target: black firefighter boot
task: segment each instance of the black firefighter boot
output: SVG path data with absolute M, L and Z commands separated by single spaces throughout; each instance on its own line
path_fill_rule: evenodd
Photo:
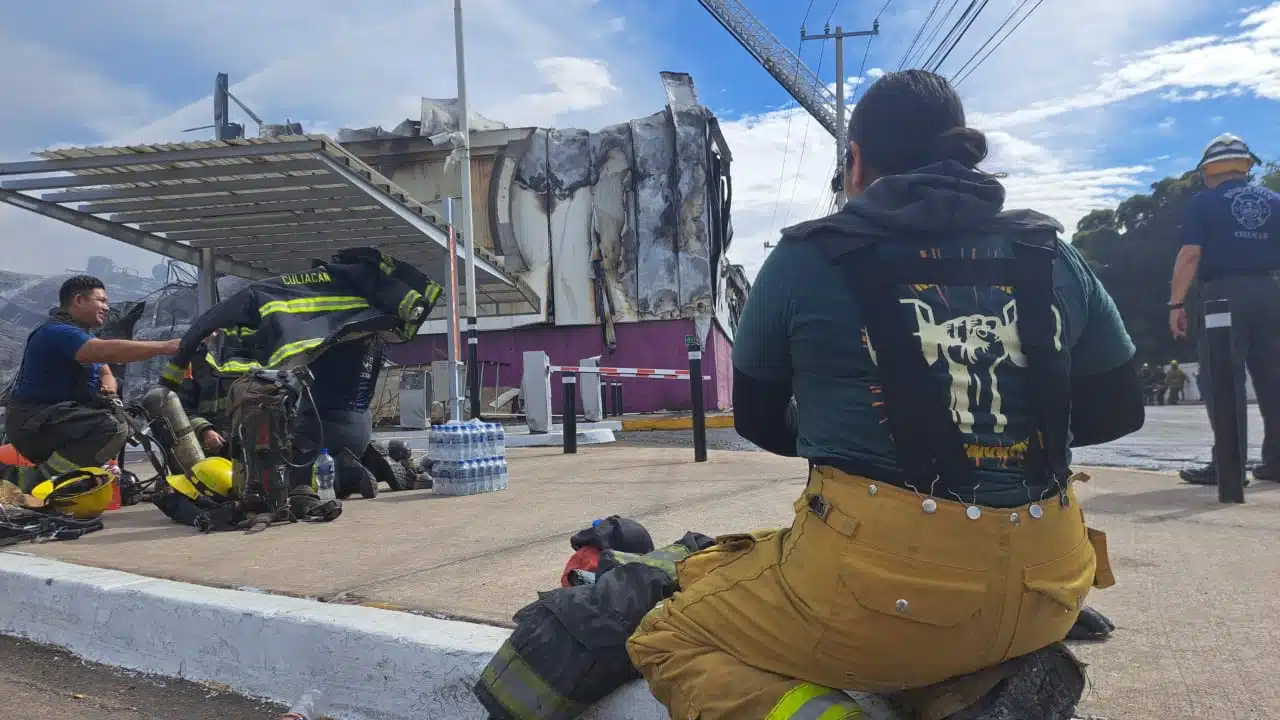
M 342 513 L 342 506 L 341 501 L 335 500 L 322 501 L 316 491 L 308 485 L 300 485 L 291 489 L 289 493 L 289 500 L 290 510 L 296 519 L 328 522 L 337 519 Z
M 1196 485 L 1203 485 L 1208 486 L 1217 484 L 1216 467 L 1211 463 L 1200 468 L 1192 468 L 1184 469 L 1179 472 L 1179 477 L 1185 482 Z M 1250 479 L 1246 476 L 1243 481 L 1243 486 L 1248 487 L 1250 483 Z

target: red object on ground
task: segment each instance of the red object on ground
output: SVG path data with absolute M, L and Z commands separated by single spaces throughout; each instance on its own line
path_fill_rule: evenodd
M 32 467 L 34 464 L 21 455 L 12 444 L 0 445 L 0 462 L 10 466 L 27 467 Z
M 114 479 L 111 481 L 112 489 L 111 499 L 106 509 L 109 510 L 116 510 L 122 508 L 122 502 L 120 484 L 118 479 Z
M 561 582 L 561 587 L 570 587 L 569 574 L 572 570 L 582 570 L 593 573 L 597 570 L 600 554 L 600 550 L 594 547 L 587 546 L 579 549 L 569 558 L 562 575 Z

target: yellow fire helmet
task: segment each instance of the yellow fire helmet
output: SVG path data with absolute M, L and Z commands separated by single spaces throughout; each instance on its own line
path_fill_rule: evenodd
M 96 518 L 105 512 L 112 499 L 114 477 L 103 468 L 86 467 L 64 473 L 43 482 L 33 488 L 31 495 L 41 500 L 50 508 L 83 520 Z
M 218 500 L 231 498 L 232 492 L 232 462 L 224 457 L 209 457 L 193 466 L 189 477 L 181 474 L 168 476 L 165 481 L 176 491 L 192 500 L 202 496 Z

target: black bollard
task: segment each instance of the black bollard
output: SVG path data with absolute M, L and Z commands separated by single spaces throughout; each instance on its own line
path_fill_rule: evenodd
M 605 419 L 612 416 L 612 383 L 608 382 L 607 378 L 602 376 L 600 381 L 601 393 L 602 415 Z
M 563 453 L 568 454 L 575 454 L 577 450 L 576 435 L 577 387 L 577 375 L 572 373 L 565 373 L 562 378 L 563 386 L 563 421 L 562 425 L 563 435 Z
M 691 338 L 686 338 L 688 352 L 692 410 L 692 423 L 695 457 L 695 462 L 705 462 L 707 458 L 705 414 L 701 365 L 701 349 L 699 344 Z
M 1205 302 L 1205 330 L 1208 347 L 1207 368 L 1212 405 L 1215 457 L 1219 501 L 1223 503 L 1244 503 L 1244 490 L 1245 459 L 1242 455 L 1240 408 L 1245 399 L 1237 393 L 1235 364 L 1232 342 L 1232 321 L 1228 301 L 1223 298 Z
M 614 384 L 614 412 L 616 417 L 622 417 L 624 413 L 623 396 L 623 384 L 619 382 Z
M 470 397 L 470 415 L 474 420 L 481 417 L 481 370 L 478 358 L 478 336 L 475 316 L 468 318 L 467 341 L 468 345 L 467 374 L 468 390 Z

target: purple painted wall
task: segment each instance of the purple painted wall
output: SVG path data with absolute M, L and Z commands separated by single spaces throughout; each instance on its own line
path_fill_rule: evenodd
M 478 350 L 481 363 L 499 362 L 497 385 L 515 387 L 520 385 L 523 351 L 546 350 L 552 364 L 572 366 L 588 356 L 601 355 L 601 364 L 606 366 L 669 369 L 688 369 L 688 360 L 683 338 L 694 333 L 694 322 L 687 319 L 616 324 L 617 348 L 612 354 L 606 353 L 600 328 L 593 326 L 552 327 L 538 326 L 480 333 Z M 620 378 L 624 396 L 624 408 L 628 413 L 691 409 L 688 381 Z M 732 394 L 731 343 L 714 323 L 703 357 L 703 375 L 712 377 L 703 385 L 707 409 L 730 409 Z M 442 335 L 420 335 L 405 345 L 388 346 L 388 355 L 394 362 L 407 365 L 424 364 L 447 358 L 446 337 Z M 561 413 L 562 390 L 559 375 L 552 375 L 552 401 L 554 413 Z M 493 365 L 485 365 L 484 383 L 487 388 L 495 383 Z

